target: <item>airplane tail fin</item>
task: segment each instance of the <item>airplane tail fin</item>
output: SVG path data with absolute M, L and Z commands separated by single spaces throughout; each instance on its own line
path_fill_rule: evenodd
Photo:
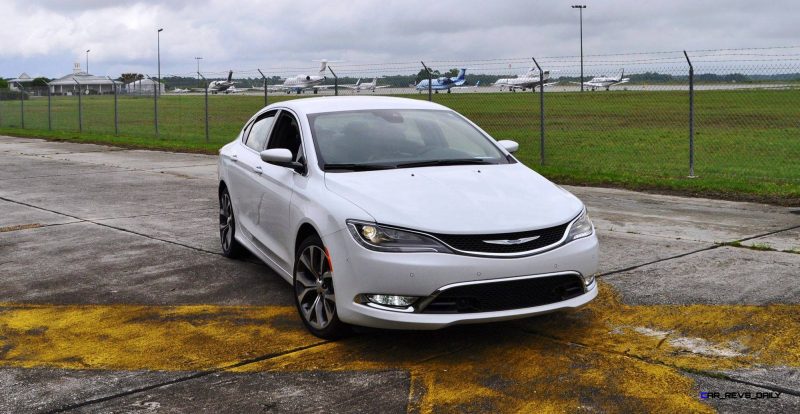
M 624 67 L 623 69 L 622 67 L 620 76 L 619 81 L 623 81 L 621 80 L 624 79 Z
M 476 89 L 480 84 L 480 80 L 478 80 L 475 85 Z
M 466 68 L 461 68 L 458 73 L 456 80 L 456 81 L 460 81 L 465 79 Z
M 327 65 L 328 61 L 324 59 L 322 61 L 321 59 L 320 69 L 319 71 L 320 75 L 324 74 L 327 68 Z
M 360 85 L 361 81 L 361 78 L 359 78 L 355 84 L 356 86 Z
M 233 81 L 232 80 L 232 70 L 230 70 L 229 73 L 227 80 L 229 82 Z

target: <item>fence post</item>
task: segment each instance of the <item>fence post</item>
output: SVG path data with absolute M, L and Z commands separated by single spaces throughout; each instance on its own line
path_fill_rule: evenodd
M 20 100 L 21 128 L 23 129 L 25 128 L 24 111 L 24 95 L 25 93 L 23 85 L 20 83 L 18 83 L 19 88 L 20 92 Z
M 545 164 L 545 129 L 544 94 L 544 83 L 543 72 L 540 66 L 533 56 L 532 59 L 537 68 L 539 72 L 540 104 L 540 164 L 543 165 Z
M 158 93 L 160 90 L 160 83 L 153 82 L 153 86 L 154 92 L 153 90 L 154 104 L 154 117 L 155 137 L 159 139 L 158 106 Z M 148 74 L 148 78 L 152 79 Z
M 51 100 L 52 96 L 51 87 L 49 83 L 47 83 L 48 99 L 48 130 L 52 130 L 52 104 Z
M 209 127 L 208 104 L 208 83 L 205 77 L 198 71 L 198 76 L 200 76 L 205 84 L 205 95 L 204 93 L 205 99 L 205 140 L 207 144 L 209 141 Z
M 266 77 L 260 69 L 257 69 L 258 71 L 261 75 L 263 79 L 264 95 L 264 107 L 268 106 L 268 90 L 267 79 Z
M 112 82 L 114 97 L 114 121 L 115 135 L 119 135 L 118 122 L 118 93 L 116 81 L 112 80 L 111 78 L 107 76 L 107 79 L 111 81 Z
M 689 178 L 695 178 L 694 169 L 694 92 L 693 88 L 694 80 L 694 72 L 692 63 L 686 51 L 684 49 L 684 54 L 688 64 L 689 64 Z
M 426 66 L 424 62 L 421 61 L 421 63 L 428 75 L 428 100 L 432 102 L 432 74 L 430 69 Z
M 73 80 L 78 86 L 77 90 L 78 100 L 78 120 L 79 132 L 82 133 L 82 111 L 81 94 L 82 96 L 81 90 L 81 86 L 77 79 L 73 78 Z
M 334 77 L 335 82 L 334 87 L 335 92 L 335 96 L 338 96 L 338 77 L 332 69 L 330 65 L 327 65 L 328 70 L 331 72 Z

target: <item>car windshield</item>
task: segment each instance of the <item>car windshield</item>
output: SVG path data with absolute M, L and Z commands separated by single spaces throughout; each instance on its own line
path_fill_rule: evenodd
M 308 117 L 321 169 L 328 171 L 360 171 L 378 169 L 467 164 L 497 164 L 509 162 L 501 151 L 481 132 L 455 112 L 447 110 L 360 110 L 312 114 Z

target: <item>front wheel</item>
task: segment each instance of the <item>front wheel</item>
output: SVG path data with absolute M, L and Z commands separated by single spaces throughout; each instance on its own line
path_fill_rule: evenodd
M 341 337 L 349 332 L 349 326 L 339 320 L 336 310 L 336 299 L 334 289 L 332 268 L 327 250 L 318 236 L 310 236 L 303 241 L 297 251 L 295 260 L 293 281 L 296 306 L 306 328 L 313 334 L 324 339 L 335 339 Z

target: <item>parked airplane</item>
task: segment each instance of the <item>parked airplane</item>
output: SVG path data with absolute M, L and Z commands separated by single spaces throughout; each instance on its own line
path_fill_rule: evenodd
M 540 85 L 539 72 L 535 67 L 531 67 L 526 73 L 521 74 L 514 78 L 499 78 L 492 86 L 499 86 L 501 91 L 507 88 L 509 91 L 514 92 L 518 89 L 525 91 L 529 89 L 535 92 L 535 88 Z M 543 71 L 543 79 L 548 81 L 550 73 L 549 71 Z M 544 86 L 549 86 L 558 82 L 553 82 L 551 83 L 545 83 Z
M 598 88 L 604 88 L 608 91 L 611 86 L 613 86 L 629 82 L 629 78 L 624 78 L 624 70 L 623 68 L 620 75 L 618 78 L 610 77 L 606 77 L 604 74 L 599 77 L 593 77 L 590 81 L 582 83 L 585 86 L 591 88 L 592 91 L 594 91 Z M 573 83 L 580 84 L 580 82 L 571 82 Z
M 190 89 L 186 89 L 176 88 L 171 91 L 172 93 L 181 94 L 191 92 L 191 90 Z
M 219 80 L 210 82 L 208 86 L 208 91 L 212 93 L 212 94 L 216 94 L 220 92 L 228 93 L 228 90 L 232 87 L 234 87 L 235 83 L 232 79 L 232 70 L 230 70 L 228 75 L 227 80 Z
M 437 93 L 441 90 L 446 90 L 449 94 L 451 88 L 464 85 L 466 81 L 465 77 L 466 69 L 464 68 L 459 70 L 457 77 L 441 77 L 431 80 L 430 88 Z M 423 79 L 414 87 L 421 92 L 429 89 L 429 82 L 428 79 Z
M 311 90 L 316 94 L 321 89 L 326 89 L 334 87 L 334 85 L 319 85 L 326 80 L 325 72 L 327 68 L 328 60 L 321 60 L 320 71 L 319 69 L 318 75 L 310 75 L 300 74 L 296 76 L 285 79 L 283 85 L 277 85 L 269 87 L 269 91 L 284 91 L 288 94 L 295 92 L 299 94 L 307 90 Z
M 390 86 L 386 85 L 377 86 L 377 78 L 373 78 L 372 82 L 366 82 L 362 83 L 360 78 L 354 85 L 340 85 L 340 86 L 348 89 L 352 89 L 357 93 L 363 90 L 370 90 L 374 93 L 376 89 L 387 88 Z

